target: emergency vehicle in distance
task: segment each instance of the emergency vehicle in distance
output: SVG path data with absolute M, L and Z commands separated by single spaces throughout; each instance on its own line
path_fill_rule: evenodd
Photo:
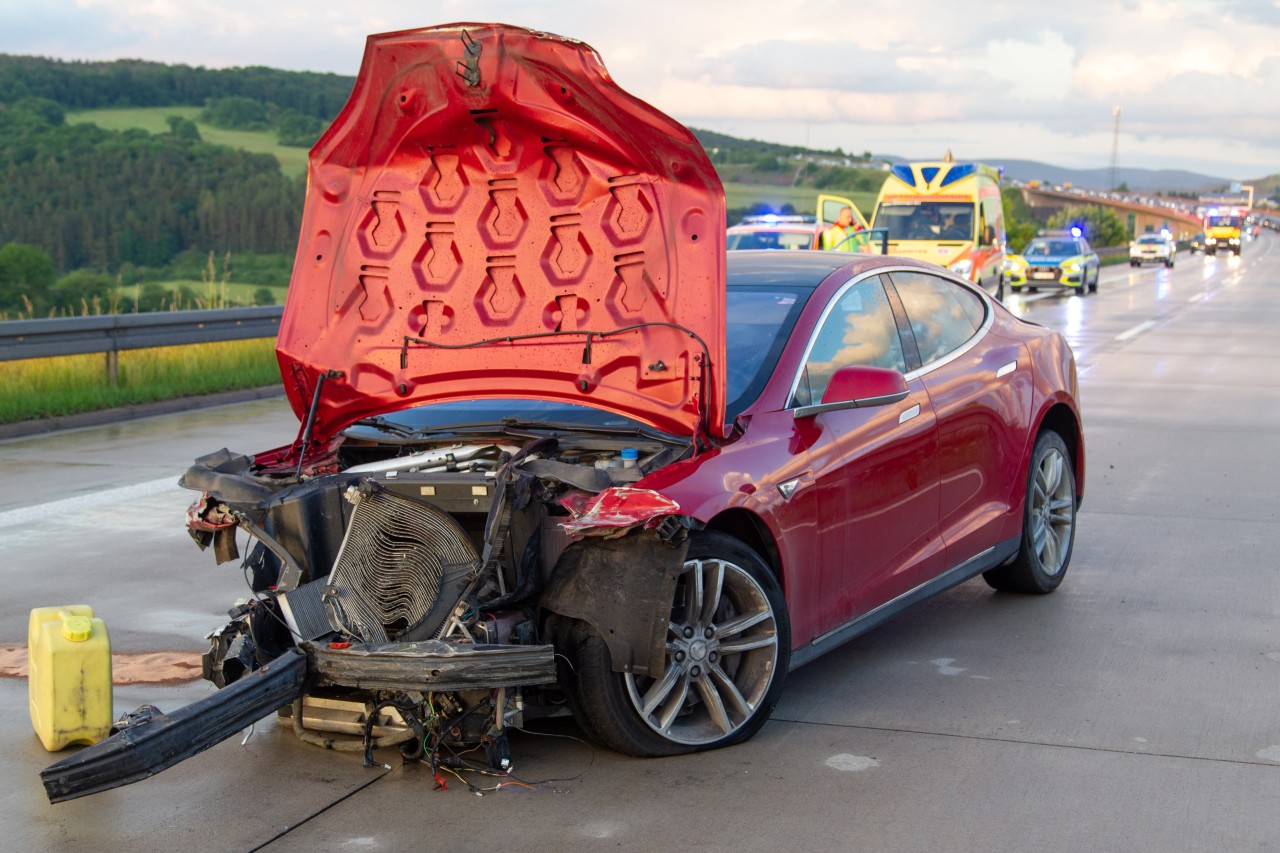
M 1241 230 L 1245 214 L 1239 209 L 1228 209 L 1210 208 L 1204 215 L 1204 252 L 1209 255 L 1216 255 L 1218 248 L 1239 255 L 1241 251 Z
M 1006 239 L 998 170 L 982 164 L 953 162 L 949 153 L 943 161 L 894 164 L 880 191 L 871 224 L 873 229 L 886 229 L 889 254 L 926 260 L 943 266 L 981 286 L 998 299 L 1003 299 L 1003 276 Z

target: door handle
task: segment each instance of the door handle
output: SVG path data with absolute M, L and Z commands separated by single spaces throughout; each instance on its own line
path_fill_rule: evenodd
M 899 424 L 903 424 L 919 415 L 921 409 L 919 403 L 902 412 L 899 418 Z
M 1017 360 L 1004 365 L 997 370 L 995 375 L 997 379 L 1002 378 L 1014 372 L 1017 367 Z

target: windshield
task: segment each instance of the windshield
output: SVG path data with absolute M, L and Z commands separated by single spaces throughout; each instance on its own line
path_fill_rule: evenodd
M 1155 235 L 1147 235 L 1139 238 L 1137 242 L 1141 244 L 1153 244 L 1157 245 L 1165 243 L 1165 238 Z
M 1063 256 L 1079 254 L 1074 242 L 1057 240 L 1053 241 L 1036 239 L 1029 244 L 1023 254 L 1028 257 L 1045 256 Z
M 1224 215 L 1208 216 L 1208 223 L 1209 227 L 1239 227 L 1241 221 L 1239 216 Z
M 767 249 L 813 249 L 814 240 L 813 231 L 730 231 L 727 235 L 727 250 Z
M 726 358 L 727 397 L 726 421 L 730 423 L 760 394 L 803 307 L 808 290 L 797 288 L 755 286 L 730 288 L 727 293 Z M 629 418 L 586 406 L 513 397 L 505 399 L 470 400 L 431 404 L 391 413 L 379 418 L 367 419 L 362 423 L 385 424 L 398 431 L 442 430 L 461 425 L 500 424 L 507 419 L 617 430 L 653 429 Z
M 908 240 L 972 240 L 974 232 L 974 205 L 970 202 L 913 202 L 903 203 L 882 204 L 877 208 L 873 227 L 887 229 L 889 241 Z

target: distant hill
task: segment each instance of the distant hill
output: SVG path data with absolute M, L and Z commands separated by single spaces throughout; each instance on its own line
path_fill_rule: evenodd
M 1070 169 L 1035 161 L 991 158 L 981 161 L 996 165 L 1003 165 L 1005 177 L 1023 181 L 1036 179 L 1051 184 L 1071 183 L 1075 186 L 1097 189 L 1110 189 L 1112 177 L 1110 168 Z M 1184 192 L 1192 192 L 1217 188 L 1228 182 L 1225 178 L 1181 170 L 1157 170 L 1118 166 L 1115 172 L 1115 185 L 1126 184 L 1131 190 L 1140 191 L 1170 190 Z

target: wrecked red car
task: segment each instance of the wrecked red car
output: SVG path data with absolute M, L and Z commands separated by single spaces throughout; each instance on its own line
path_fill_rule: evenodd
M 370 37 L 351 100 L 311 153 L 305 217 L 277 351 L 285 387 L 302 427 L 293 444 L 249 456 L 220 450 L 197 461 L 181 482 L 202 494 L 187 516 L 192 537 L 244 571 L 255 593 L 212 638 L 203 673 L 222 690 L 172 714 L 141 708 L 109 739 L 43 771 L 50 799 L 61 801 L 147 777 L 280 709 L 303 739 L 366 750 L 398 743 L 405 758 L 438 761 L 460 747 L 482 746 L 494 771 L 511 767 L 506 732 L 537 716 L 571 712 L 593 740 L 634 756 L 660 756 L 725 746 L 749 739 L 767 720 L 789 671 L 920 601 L 980 574 L 997 590 L 1051 593 L 1067 571 L 1085 478 L 1074 356 L 1062 336 L 1016 318 L 979 289 L 935 266 L 873 254 L 725 252 L 724 194 L 710 161 L 689 130 L 618 88 L 588 45 L 501 24 L 461 24 Z

